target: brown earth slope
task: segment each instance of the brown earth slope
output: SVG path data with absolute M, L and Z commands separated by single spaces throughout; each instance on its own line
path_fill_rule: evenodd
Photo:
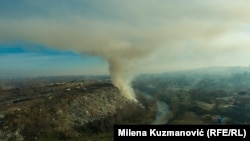
M 112 133 L 113 125 L 116 124 L 146 124 L 153 121 L 156 110 L 155 102 L 149 100 L 140 95 L 136 95 L 141 103 L 137 103 L 130 101 L 122 96 L 119 92 L 117 88 L 113 87 L 110 83 L 98 82 L 99 83 L 94 83 L 84 86 L 79 87 L 79 85 L 74 83 L 54 86 L 49 86 L 52 87 L 51 91 L 44 91 L 47 87 L 32 88 L 2 91 L 2 95 L 0 105 L 0 140 L 7 141 L 18 141 L 41 140 L 41 138 L 48 135 L 57 140 L 66 140 L 91 134 L 104 133 Z M 39 92 L 39 96 L 35 94 Z M 19 94 L 12 94 L 15 92 Z

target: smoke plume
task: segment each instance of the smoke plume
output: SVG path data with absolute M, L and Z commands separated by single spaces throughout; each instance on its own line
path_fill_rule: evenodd
M 2 2 L 0 6 L 0 42 L 28 42 L 45 45 L 49 47 L 95 55 L 105 58 L 109 63 L 109 68 L 113 83 L 121 92 L 127 98 L 135 100 L 135 96 L 131 84 L 135 75 L 139 73 L 148 73 L 163 72 L 172 70 L 189 69 L 213 66 L 244 66 L 249 65 L 249 34 L 250 28 L 249 24 L 250 20 L 248 13 L 250 12 L 249 2 L 242 0 L 235 1 L 231 0 L 204 1 L 192 0 L 186 1 L 164 0 L 128 0 L 124 1 L 112 0 L 98 1 L 100 0 L 74 0 L 70 1 L 62 0 L 46 0 L 40 1 L 21 0 L 13 2 Z
M 115 60 L 110 60 L 109 63 L 109 67 L 112 78 L 112 81 L 115 86 L 120 90 L 120 93 L 129 99 L 134 100 L 136 101 L 134 91 L 131 86 L 131 82 L 133 78 L 134 73 L 131 73 L 131 70 L 128 70 L 128 66 L 126 65 L 127 63 L 122 62 Z
M 114 85 L 119 89 L 121 94 L 128 98 L 128 99 L 136 101 L 135 95 L 131 85 L 133 78 L 137 73 L 136 69 L 137 61 L 141 58 L 145 57 L 152 52 L 152 48 L 148 47 L 153 44 L 149 41 L 141 41 L 140 39 L 142 35 L 130 35 L 131 28 L 123 25 L 119 25 L 119 28 L 114 27 L 118 25 L 107 24 L 101 23 L 101 21 L 97 24 L 93 24 L 88 21 L 78 21 L 74 23 L 74 26 L 68 24 L 55 22 L 56 21 L 31 20 L 21 21 L 21 20 L 17 23 L 12 21 L 1 22 L 0 26 L 1 34 L 1 41 L 4 42 L 22 41 L 45 45 L 49 47 L 67 50 L 71 50 L 77 52 L 82 52 L 83 54 L 87 54 L 96 55 L 106 59 L 109 63 L 109 69 L 112 81 Z

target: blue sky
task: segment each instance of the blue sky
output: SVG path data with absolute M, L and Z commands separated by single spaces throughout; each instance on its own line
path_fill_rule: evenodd
M 4 77 L 4 73 L 7 76 L 40 76 L 63 75 L 92 75 L 107 74 L 107 64 L 105 60 L 97 56 L 93 56 L 85 54 L 80 54 L 75 52 L 69 51 L 64 50 L 64 51 L 60 50 L 52 49 L 48 47 L 40 45 L 23 44 L 20 43 L 15 45 L 0 44 L 0 51 L 1 77 Z M 94 72 L 93 69 L 97 69 Z M 106 74 L 105 72 L 106 69 Z

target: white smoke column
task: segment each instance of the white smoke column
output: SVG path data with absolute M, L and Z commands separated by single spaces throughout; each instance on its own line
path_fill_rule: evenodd
M 127 64 L 129 63 L 124 63 L 121 61 L 114 60 L 110 60 L 109 62 L 109 66 L 112 82 L 120 91 L 121 94 L 131 100 L 136 101 L 137 101 L 135 95 L 134 91 L 131 85 L 131 81 L 133 80 L 133 74 L 131 73 L 130 72 L 127 67 L 128 67 Z

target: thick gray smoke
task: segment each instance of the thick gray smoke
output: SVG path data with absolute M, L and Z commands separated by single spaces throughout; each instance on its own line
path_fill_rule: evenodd
M 120 90 L 121 94 L 128 98 L 128 99 L 135 100 L 136 102 L 134 91 L 131 86 L 131 81 L 133 80 L 133 76 L 134 74 L 130 72 L 134 72 L 133 71 L 128 69 L 130 68 L 126 65 L 127 63 L 122 62 L 115 60 L 110 60 L 109 63 L 110 72 L 112 76 L 112 81 L 115 86 Z
M 20 20 L 18 23 L 11 21 L 0 22 L 1 31 L 0 38 L 2 42 L 24 41 L 29 42 L 41 44 L 54 48 L 69 50 L 95 55 L 99 56 L 108 60 L 109 64 L 109 69 L 112 79 L 113 84 L 120 90 L 121 94 L 130 99 L 136 101 L 135 95 L 133 90 L 131 86 L 131 82 L 133 78 L 137 73 L 137 67 L 136 69 L 138 59 L 145 57 L 152 52 L 151 46 L 153 42 L 142 40 L 139 39 L 145 35 L 130 35 L 131 28 L 125 26 L 119 25 L 119 28 L 115 27 L 111 22 L 108 26 L 103 23 L 93 24 L 88 21 L 77 21 L 71 25 L 63 23 L 58 23 L 54 21 L 33 20 L 29 20 L 23 21 Z
M 150 0 L 107 0 L 103 1 L 97 0 L 73 0 L 69 1 L 63 0 L 46 0 L 40 1 L 20 0 L 17 2 L 1 2 L 0 9 L 0 42 L 26 41 L 51 47 L 85 53 L 99 56 L 108 60 L 110 72 L 114 85 L 119 88 L 122 94 L 128 98 L 135 100 L 133 89 L 130 86 L 134 76 L 139 73 L 153 73 L 174 70 L 198 68 L 212 66 L 243 66 L 249 65 L 249 48 L 250 42 L 249 38 L 250 30 L 249 22 L 250 2 L 243 0 L 236 1 L 232 0 L 203 1 L 197 0 L 182 1 L 170 0 L 158 0 L 154 1 Z

